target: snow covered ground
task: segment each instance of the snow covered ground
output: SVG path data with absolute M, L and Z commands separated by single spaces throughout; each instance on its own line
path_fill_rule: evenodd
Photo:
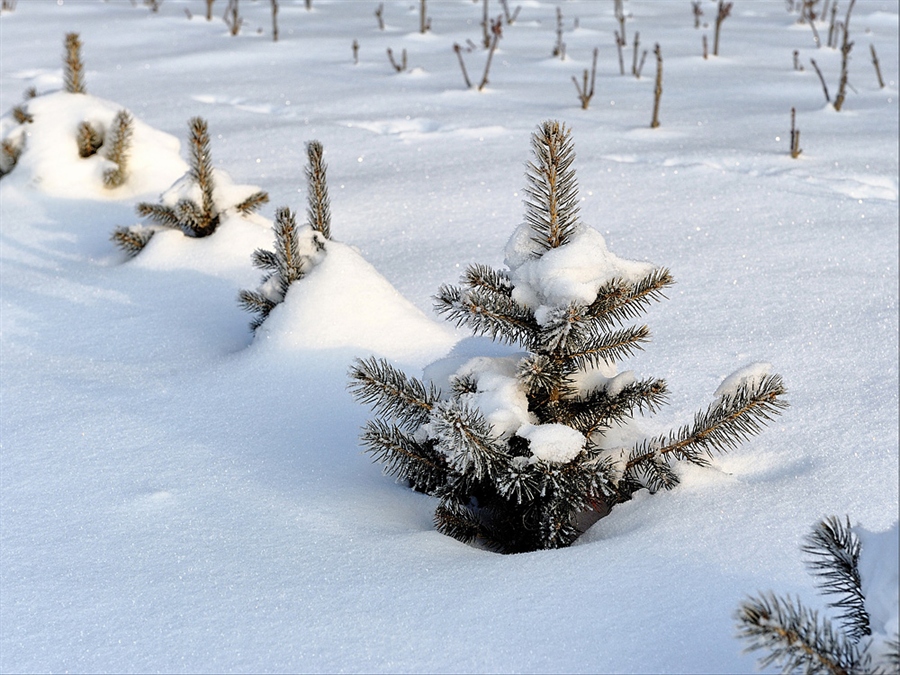
M 522 12 L 504 31 L 485 91 L 466 90 L 452 44 L 481 43 L 481 2 L 430 0 L 431 32 L 420 35 L 417 1 L 384 0 L 385 31 L 379 29 L 370 0 L 280 0 L 278 43 L 271 41 L 270 2 L 242 0 L 243 30 L 229 36 L 220 0 L 207 23 L 202 0 L 163 0 L 157 13 L 123 0 L 21 0 L 0 18 L 0 107 L 3 135 L 15 126 L 8 112 L 35 86 L 35 111 L 62 88 L 62 42 L 67 31 L 82 35 L 89 111 L 63 102 L 51 124 L 36 118 L 19 165 L 0 182 L 0 488 L 0 670 L 21 671 L 325 671 L 748 672 L 756 661 L 735 638 L 733 613 L 745 595 L 770 588 L 824 608 L 798 550 L 811 525 L 826 515 L 846 515 L 872 533 L 887 531 L 898 519 L 898 13 L 895 0 L 857 0 L 851 21 L 850 85 L 842 112 L 829 106 L 809 58 L 816 59 L 834 99 L 840 71 L 840 51 L 822 46 L 781 0 L 738 0 L 722 27 L 719 56 L 703 60 L 701 41 L 713 28 L 695 29 L 688 0 L 626 0 L 629 68 L 634 31 L 649 54 L 640 79 L 619 74 L 612 0 L 510 0 Z M 433 531 L 434 500 L 394 483 L 359 450 L 358 432 L 369 412 L 347 393 L 347 368 L 355 356 L 382 355 L 415 375 L 466 336 L 433 316 L 431 296 L 474 261 L 501 267 L 505 243 L 523 217 L 522 190 L 531 132 L 544 119 L 564 120 L 574 132 L 583 221 L 602 233 L 614 254 L 669 267 L 678 283 L 646 317 L 654 340 L 626 368 L 668 381 L 671 404 L 644 422 L 651 431 L 681 425 L 710 400 L 723 377 L 749 362 L 766 361 L 785 378 L 791 408 L 760 436 L 706 468 L 685 470 L 679 488 L 619 505 L 569 549 L 503 556 L 471 548 Z M 131 262 L 108 240 L 115 227 L 136 224 L 135 203 L 153 201 L 185 172 L 187 121 L 195 115 L 210 122 L 213 163 L 240 184 L 260 186 L 272 198 L 257 216 L 232 222 L 207 240 L 162 235 Z M 300 293 L 253 338 L 236 294 L 259 283 L 250 253 L 273 245 L 270 223 L 277 206 L 305 211 L 305 143 L 317 139 L 325 148 L 337 254 L 299 284 Z M 141 124 L 132 184 L 104 190 L 101 160 L 80 160 L 58 131 L 89 113 L 105 120 L 126 107 Z M 590 66 L 592 48 L 599 47 L 596 96 L 583 111 L 571 79 Z M 651 130 L 656 42 L 665 60 L 660 128 Z M 789 157 L 790 107 L 796 107 L 802 156 Z M 557 5 L 562 10 L 566 59 L 553 58 Z M 471 79 L 480 81 L 485 50 L 463 53 Z M 395 73 L 384 52 L 407 50 L 409 71 Z M 879 89 L 868 45 L 876 47 L 886 86 Z M 865 583 L 896 593 L 896 578 Z M 713 21 L 716 3 L 703 0 L 704 21 Z M 863 571 L 891 569 L 864 558 Z M 824 42 L 829 22 L 816 24 Z

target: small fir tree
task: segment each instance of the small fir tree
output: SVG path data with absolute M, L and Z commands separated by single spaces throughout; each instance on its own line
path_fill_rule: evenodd
M 76 139 L 80 158 L 87 158 L 96 154 L 102 146 L 104 141 L 103 133 L 89 122 L 84 121 L 79 124 Z
M 275 236 L 275 251 L 259 249 L 254 252 L 252 259 L 253 265 L 265 272 L 260 286 L 255 290 L 241 290 L 238 300 L 241 306 L 255 315 L 250 325 L 254 331 L 262 325 L 274 307 L 283 301 L 291 284 L 304 277 L 325 251 L 326 241 L 331 238 L 330 223 L 331 219 L 330 206 L 326 181 L 326 166 L 323 160 L 323 147 L 317 140 L 307 145 L 308 165 L 306 171 L 308 196 L 307 201 L 307 226 L 298 229 L 294 213 L 286 206 L 277 211 L 273 229 Z
M 216 204 L 213 171 L 207 122 L 198 116 L 190 120 L 189 130 L 190 167 L 187 177 L 192 186 L 199 191 L 199 202 L 191 197 L 182 197 L 173 205 L 142 202 L 137 205 L 137 215 L 149 218 L 152 224 L 117 228 L 111 238 L 121 248 L 133 256 L 140 252 L 159 228 L 179 229 L 187 236 L 197 238 L 209 236 L 215 232 L 225 211 Z M 268 201 L 268 194 L 258 190 L 239 203 L 229 207 L 244 215 L 251 213 Z
M 465 542 L 478 541 L 495 550 L 508 553 L 569 546 L 588 525 L 644 487 L 653 492 L 679 483 L 673 466 L 679 460 L 704 466 L 715 452 L 725 451 L 759 431 L 764 423 L 784 408 L 782 379 L 761 369 L 734 378 L 712 405 L 679 431 L 624 447 L 614 434 L 639 412 L 653 412 L 666 400 L 666 383 L 659 379 L 636 380 L 629 372 L 616 375 L 611 365 L 638 350 L 650 335 L 646 326 L 622 326 L 639 315 L 673 283 L 669 270 L 619 260 L 606 251 L 599 234 L 580 223 L 571 136 L 565 125 L 546 121 L 533 136 L 534 161 L 528 164 L 525 223 L 514 234 L 507 251 L 508 270 L 496 270 L 480 264 L 468 267 L 461 286 L 442 286 L 436 298 L 437 310 L 459 325 L 522 349 L 524 353 L 502 358 L 481 357 L 454 372 L 447 391 L 407 376 L 382 359 L 357 360 L 350 372 L 351 390 L 357 399 L 373 407 L 376 415 L 363 429 L 362 440 L 366 450 L 385 465 L 385 471 L 407 481 L 414 488 L 440 498 L 434 521 L 439 531 Z M 588 296 L 561 292 L 553 285 L 571 275 L 572 260 L 591 260 L 596 282 Z M 498 400 L 508 401 L 504 419 L 493 412 Z
M 759 660 L 760 667 L 779 665 L 783 672 L 827 673 L 833 675 L 863 675 L 896 672 L 900 669 L 900 635 L 896 634 L 885 642 L 886 649 L 877 648 L 872 659 L 872 640 L 864 639 L 872 634 L 859 568 L 861 547 L 859 538 L 851 529 L 849 519 L 844 521 L 832 516 L 815 525 L 803 548 L 809 556 L 808 567 L 817 580 L 817 586 L 822 593 L 837 597 L 828 607 L 838 608 L 842 613 L 837 617 L 841 627 L 836 628 L 830 619 L 807 607 L 798 599 L 784 598 L 768 593 L 749 598 L 743 602 L 736 615 L 739 637 L 749 642 L 748 651 L 764 650 L 769 653 Z

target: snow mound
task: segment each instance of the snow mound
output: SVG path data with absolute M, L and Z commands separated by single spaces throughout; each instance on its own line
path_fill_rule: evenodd
M 888 664 L 889 641 L 895 639 L 900 629 L 900 524 L 896 520 L 892 527 L 881 533 L 871 532 L 860 527 L 853 528 L 860 540 L 859 572 L 866 607 L 869 617 L 872 634 L 867 650 L 876 664 Z
M 103 180 L 104 171 L 115 166 L 104 154 L 104 145 L 92 156 L 83 159 L 79 154 L 77 140 L 79 126 L 85 121 L 98 130 L 108 130 L 123 106 L 90 95 L 55 92 L 27 100 L 22 106 L 33 121 L 19 124 L 10 112 L 0 120 L 0 137 L 16 144 L 25 143 L 14 168 L 3 181 L 19 181 L 54 197 L 103 200 L 127 200 L 139 195 L 161 192 L 188 170 L 179 153 L 180 145 L 178 138 L 152 128 L 134 117 L 132 138 L 128 158 L 128 172 L 124 185 L 111 189 L 105 188 Z
M 374 352 L 389 358 L 408 358 L 424 352 L 447 351 L 456 340 L 452 333 L 427 317 L 407 300 L 352 247 L 331 240 L 326 243 L 326 254 L 307 276 L 291 285 L 282 303 L 275 307 L 257 332 L 253 348 L 282 350 L 352 348 L 367 352 Z

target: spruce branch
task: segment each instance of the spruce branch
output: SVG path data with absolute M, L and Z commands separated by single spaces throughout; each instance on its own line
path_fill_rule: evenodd
M 476 288 L 467 291 L 453 286 L 443 285 L 435 299 L 435 311 L 460 326 L 465 325 L 472 329 L 476 334 L 487 335 L 511 344 L 529 344 L 533 335 L 537 333 L 537 326 L 530 312 L 506 296 L 481 288 Z
M 242 289 L 239 293 L 238 297 L 239 305 L 245 310 L 257 315 L 251 321 L 251 328 L 254 332 L 261 326 L 272 310 L 277 304 L 261 292 Z
M 275 252 L 263 249 L 256 249 L 251 256 L 251 262 L 254 267 L 266 271 L 277 272 L 279 268 L 279 261 Z
M 244 215 L 248 215 L 256 211 L 264 204 L 268 203 L 269 199 L 268 193 L 264 191 L 256 191 L 245 199 L 234 206 L 235 210 Z
M 155 224 L 174 229 L 181 229 L 179 219 L 173 207 L 161 204 L 155 204 L 147 202 L 139 202 L 136 208 L 137 214 L 142 217 L 149 217 Z
M 132 226 L 130 227 L 119 227 L 111 234 L 111 241 L 115 244 L 127 254 L 129 258 L 135 256 L 143 250 L 152 237 L 155 231 L 153 228 L 142 226 Z
M 588 367 L 595 367 L 602 363 L 610 364 L 624 359 L 634 354 L 635 350 L 642 349 L 642 344 L 649 341 L 649 329 L 645 326 L 627 328 L 599 335 L 591 333 L 591 339 L 583 341 L 583 346 L 568 347 L 563 353 L 569 369 L 573 370 L 582 370 Z
M 419 443 L 410 435 L 402 431 L 395 426 L 376 419 L 367 421 L 360 438 L 368 454 L 383 464 L 385 473 L 403 479 L 409 480 L 413 487 L 428 494 L 432 494 L 447 482 L 449 471 L 445 459 L 428 444 Z
M 310 226 L 315 230 L 321 233 L 325 239 L 331 239 L 331 223 L 330 202 L 327 189 L 326 176 L 327 165 L 323 162 L 323 145 L 317 141 L 312 141 L 307 145 L 308 165 L 306 172 L 308 192 L 308 204 L 307 215 Z
M 12 112 L 13 118 L 18 124 L 33 123 L 34 117 L 27 110 L 25 106 L 21 105 L 13 106 Z
M 66 33 L 65 40 L 65 48 L 63 74 L 64 84 L 65 91 L 69 93 L 78 93 L 82 94 L 86 93 L 84 78 L 84 65 L 81 58 L 81 49 L 82 45 L 78 33 Z
M 449 536 L 465 544 L 471 544 L 477 539 L 485 537 L 486 525 L 476 512 L 471 508 L 452 500 L 442 500 L 440 504 L 435 510 L 434 519 L 435 529 L 442 534 Z
M 200 237 L 209 235 L 215 230 L 218 224 L 218 215 L 215 209 L 213 194 L 214 190 L 213 170 L 210 149 L 210 142 L 207 122 L 199 116 L 190 119 L 189 126 L 190 174 L 201 190 L 201 202 L 198 219 L 193 234 Z
M 559 247 L 568 242 L 578 226 L 578 188 L 573 167 L 575 156 L 570 130 L 566 126 L 555 121 L 547 121 L 542 124 L 532 137 L 532 148 L 536 159 L 528 163 L 526 173 L 527 184 L 525 191 L 527 198 L 525 220 L 535 233 L 533 240 L 546 250 Z
M 856 645 L 834 630 L 827 619 L 820 619 L 817 612 L 806 607 L 799 601 L 784 600 L 772 594 L 766 594 L 755 598 L 750 598 L 743 602 L 736 616 L 739 623 L 738 636 L 750 642 L 747 651 L 765 650 L 770 652 L 758 662 L 764 668 L 774 664 L 780 666 L 783 672 L 829 673 L 835 675 L 852 675 L 861 671 L 862 662 Z
M 611 428 L 615 424 L 633 416 L 638 412 L 655 412 L 666 402 L 668 391 L 665 381 L 661 379 L 646 379 L 629 384 L 614 396 L 610 396 L 605 388 L 593 391 L 584 397 L 562 402 L 567 425 L 579 430 L 587 437 L 594 433 L 601 432 Z
M 844 522 L 833 516 L 818 522 L 801 550 L 811 556 L 808 564 L 812 573 L 819 578 L 818 587 L 826 593 L 839 596 L 835 602 L 828 605 L 840 609 L 844 612 L 838 617 L 843 623 L 847 635 L 855 644 L 861 637 L 871 634 L 858 566 L 860 551 L 860 541 L 850 526 L 849 518 Z
M 111 189 L 122 185 L 127 177 L 129 155 L 133 133 L 133 117 L 125 110 L 120 110 L 113 121 L 109 139 L 109 147 L 105 154 L 106 158 L 116 164 L 115 168 L 107 169 L 103 175 L 104 186 Z
M 503 296 L 510 297 L 514 288 L 509 276 L 509 273 L 503 270 L 496 270 L 486 265 L 476 263 L 469 266 L 464 274 L 462 280 L 465 285 L 471 289 L 481 288 L 491 293 Z
M 102 132 L 86 121 L 82 121 L 79 126 L 76 137 L 80 158 L 86 158 L 92 156 L 97 152 L 104 142 L 104 138 Z
M 601 325 L 621 324 L 625 321 L 635 319 L 644 313 L 652 302 L 656 302 L 665 298 L 664 289 L 675 284 L 670 272 L 667 268 L 656 268 L 632 285 L 621 279 L 613 279 L 599 289 L 596 298 L 586 310 L 589 315 L 601 321 Z
M 724 397 L 710 405 L 706 410 L 696 413 L 692 427 L 684 426 L 678 431 L 643 442 L 636 449 L 636 455 L 627 463 L 629 468 L 649 457 L 671 455 L 674 459 L 683 460 L 702 466 L 706 465 L 715 452 L 724 453 L 759 433 L 766 424 L 788 406 L 780 397 L 786 392 L 781 377 L 777 375 L 770 375 L 761 379 L 758 384 L 746 383 L 739 385 L 732 395 Z
M 372 357 L 368 359 L 356 359 L 349 373 L 351 380 L 349 387 L 351 393 L 357 400 L 370 406 L 377 414 L 397 421 L 404 428 L 411 430 L 426 422 L 440 396 L 440 392 L 431 384 L 427 387 L 416 378 L 410 378 L 384 360 Z
M 431 426 L 438 444 L 446 451 L 450 452 L 448 463 L 454 471 L 460 474 L 468 474 L 477 481 L 488 480 L 497 474 L 500 461 L 505 455 L 479 409 L 470 406 L 464 401 L 450 401 L 437 402 L 432 409 Z

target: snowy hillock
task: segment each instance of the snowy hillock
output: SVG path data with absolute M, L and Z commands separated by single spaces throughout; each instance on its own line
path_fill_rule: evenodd
M 142 195 L 161 192 L 186 171 L 187 165 L 179 156 L 180 142 L 175 137 L 157 130 L 134 118 L 128 158 L 127 177 L 120 186 L 110 189 L 104 185 L 104 173 L 115 167 L 115 163 L 106 157 L 113 123 L 123 106 L 88 94 L 75 94 L 59 91 L 29 99 L 16 109 L 11 110 L 0 119 L 0 138 L 5 146 L 16 149 L 17 157 L 12 167 L 8 157 L 4 158 L 4 182 L 26 184 L 51 196 L 76 199 L 127 200 Z M 82 123 L 87 123 L 99 133 L 101 143 L 89 157 L 79 155 L 78 133 Z
M 274 309 L 258 331 L 252 348 L 262 354 L 276 351 L 321 350 L 351 347 L 362 352 L 374 352 L 391 359 L 408 360 L 444 352 L 450 349 L 456 339 L 453 332 L 432 320 L 406 299 L 353 247 L 329 239 L 324 253 L 302 281 L 291 286 L 283 301 Z

